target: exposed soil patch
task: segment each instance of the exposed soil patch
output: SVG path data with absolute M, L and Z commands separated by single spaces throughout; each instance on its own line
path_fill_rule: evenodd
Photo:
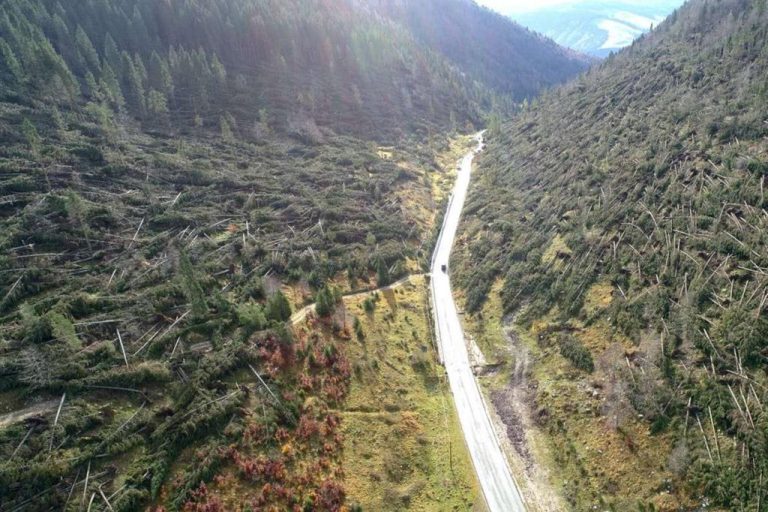
M 514 392 L 512 387 L 507 387 L 502 389 L 493 391 L 490 396 L 493 404 L 506 427 L 507 436 L 517 452 L 524 460 L 526 464 L 526 469 L 530 469 L 532 464 L 532 459 L 526 441 L 524 428 L 519 414 L 517 411 L 517 404 L 512 395 Z
M 493 405 L 506 427 L 507 436 L 518 454 L 524 460 L 526 469 L 529 472 L 533 466 L 533 459 L 528 446 L 526 436 L 526 425 L 529 421 L 535 397 L 535 384 L 529 379 L 530 355 L 527 349 L 520 343 L 516 334 L 509 329 L 505 329 L 507 338 L 515 353 L 515 365 L 508 385 L 502 388 L 493 390 L 490 395 Z
M 511 463 L 518 468 L 518 482 L 522 484 L 526 501 L 533 511 L 560 511 L 565 509 L 558 493 L 552 485 L 545 455 L 540 444 L 537 431 L 537 421 L 540 415 L 537 409 L 536 400 L 538 384 L 532 375 L 534 360 L 527 346 L 519 337 L 515 330 L 513 317 L 504 317 L 501 323 L 507 350 L 511 356 L 512 366 L 507 382 L 501 386 L 492 387 L 488 394 L 496 413 L 496 421 L 502 424 L 508 441 L 515 453 L 511 456 L 518 460 Z
M 27 420 L 27 419 L 35 417 L 40 417 L 49 412 L 56 409 L 59 403 L 59 400 L 50 400 L 32 405 L 23 409 L 6 414 L 0 416 L 0 428 L 4 428 L 15 423 Z

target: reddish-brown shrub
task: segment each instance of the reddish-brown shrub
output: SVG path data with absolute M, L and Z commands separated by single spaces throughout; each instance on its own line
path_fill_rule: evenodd
M 313 502 L 316 510 L 320 510 L 332 512 L 338 512 L 344 504 L 345 498 L 345 492 L 342 486 L 333 480 L 327 479 L 322 482 L 320 487 L 315 494 Z

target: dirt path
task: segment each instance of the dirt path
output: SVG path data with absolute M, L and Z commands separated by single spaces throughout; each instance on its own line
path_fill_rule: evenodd
M 490 398 L 494 411 L 494 422 L 497 429 L 507 435 L 503 444 L 518 477 L 522 479 L 522 492 L 531 509 L 543 512 L 556 512 L 567 510 L 558 493 L 550 483 L 550 474 L 541 458 L 544 451 L 535 422 L 537 412 L 535 402 L 537 384 L 530 376 L 533 362 L 530 352 L 515 331 L 511 319 L 507 318 L 504 322 L 503 328 L 514 363 L 509 383 L 503 387 L 490 392 Z
M 353 298 L 366 296 L 376 292 L 382 292 L 392 290 L 410 282 L 414 278 L 423 276 L 426 274 L 412 274 L 381 288 L 358 291 L 354 291 L 343 295 L 344 298 Z M 289 320 L 289 324 L 294 326 L 305 320 L 309 312 L 315 310 L 315 304 L 313 303 L 298 310 L 293 314 Z
M 60 400 L 55 399 L 50 401 L 41 402 L 19 410 L 9 413 L 0 416 L 0 428 L 4 428 L 11 425 L 25 420 L 32 417 L 42 415 L 46 413 L 54 411 L 58 407 Z

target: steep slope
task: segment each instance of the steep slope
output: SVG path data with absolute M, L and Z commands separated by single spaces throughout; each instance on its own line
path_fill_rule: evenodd
M 335 289 L 373 288 L 416 268 L 434 218 L 433 182 L 439 174 L 434 153 L 446 140 L 437 131 L 478 121 L 490 94 L 420 45 L 401 28 L 348 5 L 300 2 L 188 2 L 120 1 L 58 2 L 15 0 L 0 6 L 0 197 L 0 508 L 30 510 L 133 509 L 212 510 L 221 502 L 256 508 L 339 510 L 344 504 L 341 427 L 337 415 L 350 387 L 353 372 L 345 350 L 354 317 L 316 321 L 308 334 L 286 326 L 292 307 L 332 295 L 332 308 L 340 307 Z M 403 140 L 402 147 L 381 148 L 360 138 Z M 460 501 L 473 491 L 463 486 L 452 498 Z M 237 498 L 221 499 L 224 484 Z M 429 132 L 431 147 L 421 144 Z
M 768 261 L 765 177 L 768 172 L 768 16 L 764 0 L 691 1 L 651 34 L 571 84 L 547 95 L 491 136 L 468 205 L 458 272 L 467 294 L 467 310 L 488 314 L 486 298 L 496 282 L 505 314 L 518 320 L 518 333 L 536 355 L 533 372 L 535 422 L 548 441 L 566 497 L 577 510 L 606 501 L 623 510 L 641 498 L 669 510 L 704 503 L 730 510 L 754 508 L 763 501 L 768 457 L 768 417 L 765 413 L 768 325 L 766 275 Z
M 267 120 L 277 127 L 313 137 L 317 125 L 341 132 L 379 138 L 443 128 L 479 122 L 483 111 L 491 107 L 491 94 L 449 65 L 442 57 L 418 44 L 406 30 L 350 0 L 295 2 L 251 0 L 200 2 L 134 0 L 74 2 L 65 6 L 53 0 L 16 0 L 4 5 L 2 18 L 4 94 L 12 97 L 20 91 L 64 99 L 82 96 L 93 102 L 125 107 L 135 117 L 149 124 L 187 128 L 203 125 L 217 127 L 228 115 L 238 123 L 240 135 L 249 136 Z
M 535 96 L 542 90 L 562 83 L 573 76 L 587 69 L 591 62 L 589 58 L 561 47 L 553 42 L 518 25 L 507 18 L 479 6 L 472 0 L 445 2 L 441 0 L 364 0 L 374 5 L 377 11 L 399 22 L 408 28 L 416 38 L 446 57 L 465 73 L 504 94 L 509 95 L 518 101 Z

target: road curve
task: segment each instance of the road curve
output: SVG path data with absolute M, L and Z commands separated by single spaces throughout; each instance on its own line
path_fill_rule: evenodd
M 524 512 L 525 508 L 518 488 L 514 480 L 497 438 L 474 375 L 471 369 L 463 331 L 452 294 L 449 275 L 441 269 L 443 265 L 447 266 L 468 189 L 473 159 L 482 146 L 482 133 L 477 136 L 478 147 L 462 158 L 458 174 L 431 263 L 431 287 L 433 310 L 440 357 L 445 367 L 463 431 L 484 496 L 490 512 Z

